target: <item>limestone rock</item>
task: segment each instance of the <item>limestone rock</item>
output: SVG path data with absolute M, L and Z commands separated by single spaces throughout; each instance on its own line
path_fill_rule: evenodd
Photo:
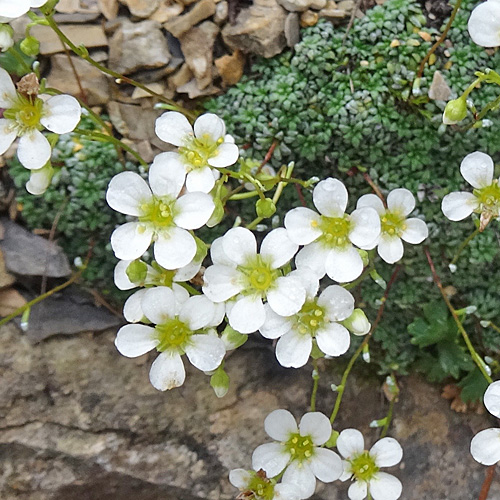
M 108 20 L 112 20 L 116 18 L 118 14 L 119 7 L 118 0 L 98 0 L 98 5 L 101 12 L 106 18 Z
M 86 92 L 87 99 L 90 106 L 103 105 L 107 103 L 110 99 L 109 81 L 107 77 L 100 71 L 83 59 L 71 55 L 72 61 L 79 76 L 83 88 Z M 51 60 L 51 70 L 48 76 L 49 83 L 60 91 L 73 95 L 79 95 L 80 91 L 78 84 L 71 70 L 68 66 L 68 60 L 66 54 L 55 54 Z
M 225 55 L 215 60 L 215 64 L 220 75 L 224 86 L 228 86 L 235 85 L 242 78 L 245 62 L 245 56 L 241 51 L 237 50 L 231 55 Z
M 298 13 L 294 12 L 290 12 L 286 18 L 285 23 L 285 36 L 288 47 L 294 47 L 300 40 L 299 15 Z
M 215 14 L 216 8 L 214 0 L 201 0 L 192 7 L 190 11 L 183 15 L 169 21 L 164 24 L 165 29 L 178 38 L 188 31 L 192 27 L 211 16 Z
M 160 0 L 120 0 L 121 3 L 126 5 L 132 15 L 142 18 L 147 18 L 153 14 L 158 8 L 160 4 Z
M 435 71 L 431 85 L 429 89 L 428 95 L 430 99 L 437 100 L 448 101 L 451 95 L 451 90 L 445 79 L 440 71 Z
M 223 24 L 227 19 L 228 17 L 228 2 L 225 0 L 223 0 L 216 4 L 216 11 L 214 17 L 214 22 L 219 25 Z
M 183 5 L 179 3 L 175 3 L 171 4 L 163 3 L 153 14 L 149 19 L 156 21 L 160 23 L 164 23 L 178 16 L 182 13 L 184 9 Z
M 160 28 L 160 24 L 154 21 L 149 20 L 136 23 L 124 20 L 120 28 L 117 29 L 110 41 L 109 67 L 115 71 L 122 74 L 129 74 L 144 68 L 157 68 L 167 65 L 171 57 L 166 40 Z
M 188 65 L 185 62 L 181 67 L 175 74 L 168 78 L 168 83 L 169 87 L 173 90 L 177 90 L 177 88 L 189 82 L 193 77 L 193 73 Z
M 316 25 L 319 19 L 319 14 L 316 12 L 309 10 L 308 10 L 300 14 L 300 26 L 304 28 Z
M 192 79 L 192 80 L 185 84 L 177 88 L 177 93 L 186 93 L 190 99 L 195 99 L 199 97 L 213 95 L 218 93 L 220 89 L 211 84 L 202 89 L 199 88 L 198 83 L 196 79 Z
M 282 6 L 287 10 L 291 12 L 303 12 L 309 9 L 318 10 L 322 9 L 327 5 L 327 0 L 278 0 L 278 3 Z
M 268 58 L 280 53 L 286 47 L 285 28 L 285 22 L 287 13 L 277 2 L 277 0 L 255 0 L 254 4 L 248 8 L 242 9 L 238 16 L 234 25 L 227 24 L 222 31 L 222 35 L 225 43 L 234 50 L 239 49 L 243 51 L 257 54 Z
M 2 219 L 1 222 L 5 231 L 3 240 L 0 243 L 0 249 L 3 253 L 6 270 L 11 273 L 27 276 L 44 276 L 56 278 L 66 277 L 71 274 L 71 269 L 67 258 L 61 248 L 54 243 L 32 233 L 15 223 L 7 219 Z
M 80 1 L 78 0 L 60 0 L 56 6 L 55 10 L 57 12 L 69 14 L 77 12 L 80 8 Z
M 198 26 L 192 28 L 184 35 L 180 38 L 181 48 L 187 64 L 195 76 L 199 89 L 201 90 L 207 87 L 212 81 L 213 46 L 216 38 L 219 32 L 219 27 L 214 23 L 210 21 L 205 21 Z
M 0 250 L 0 290 L 1 290 L 8 287 L 14 283 L 15 281 L 15 277 L 6 270 L 5 261 L 3 255 L 3 254 Z

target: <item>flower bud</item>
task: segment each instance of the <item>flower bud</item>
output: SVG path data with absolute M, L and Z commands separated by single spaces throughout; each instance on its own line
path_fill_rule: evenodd
M 13 30 L 11 26 L 7 24 L 0 24 L 0 51 L 5 52 L 14 45 L 13 34 Z
M 229 388 L 229 384 L 230 380 L 228 375 L 222 367 L 223 366 L 219 366 L 219 368 L 215 371 L 211 377 L 210 384 L 214 391 L 217 397 L 220 398 L 224 397 L 227 393 Z
M 447 125 L 455 124 L 463 120 L 467 115 L 467 105 L 466 100 L 462 97 L 449 101 L 446 106 L 443 115 L 443 123 Z
M 276 207 L 273 201 L 269 197 L 264 199 L 259 199 L 256 203 L 256 212 L 259 217 L 266 218 L 272 217 L 276 211 Z
M 370 331 L 371 325 L 362 309 L 356 308 L 353 312 L 350 317 L 343 321 L 342 324 L 355 335 L 366 335 Z
M 40 47 L 39 41 L 33 36 L 28 36 L 21 42 L 20 47 L 21 51 L 26 55 L 30 57 L 33 57 L 38 55 Z
M 146 280 L 147 272 L 148 268 L 146 263 L 138 259 L 131 262 L 126 269 L 126 273 L 128 278 L 132 283 L 137 284 L 142 283 Z
M 224 208 L 222 203 L 220 199 L 214 199 L 215 207 L 215 208 L 208 222 L 206 223 L 207 227 L 213 227 L 219 224 L 224 216 Z

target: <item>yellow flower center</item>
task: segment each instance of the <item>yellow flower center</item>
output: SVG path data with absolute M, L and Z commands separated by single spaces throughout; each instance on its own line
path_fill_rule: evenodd
M 218 147 L 225 141 L 222 137 L 215 141 L 214 142 L 209 134 L 204 134 L 201 138 L 191 137 L 187 139 L 184 145 L 179 148 L 179 152 L 183 161 L 187 166 L 189 171 L 203 168 L 208 166 L 208 159 L 217 155 L 218 153 Z
M 307 301 L 297 315 L 298 325 L 298 332 L 301 334 L 314 336 L 318 330 L 324 326 L 325 322 L 325 309 L 317 305 L 316 299 Z
M 151 201 L 142 204 L 140 208 L 143 214 L 139 217 L 139 221 L 152 223 L 156 227 L 168 227 L 173 225 L 175 200 L 164 198 L 153 197 Z
M 237 268 L 246 276 L 247 283 L 243 293 L 248 294 L 256 294 L 261 296 L 272 287 L 275 281 L 281 274 L 278 270 L 272 269 L 270 263 L 264 260 L 261 255 L 257 255 L 244 265 Z
M 256 473 L 253 473 L 253 476 L 248 485 L 248 492 L 253 493 L 253 497 L 248 497 L 253 498 L 260 500 L 272 500 L 274 497 L 274 484 L 268 479 L 263 477 L 259 477 Z
M 486 212 L 491 213 L 494 217 L 498 217 L 500 213 L 500 187 L 498 183 L 498 180 L 494 180 L 491 185 L 483 188 L 478 189 L 474 189 L 473 193 L 478 199 L 480 203 L 479 207 L 478 212 Z
M 406 228 L 405 217 L 396 212 L 385 211 L 387 212 L 380 217 L 381 225 L 381 232 L 389 236 L 396 236 L 400 237 L 403 233 Z
M 321 220 L 319 224 L 319 227 L 323 233 L 319 240 L 329 247 L 346 247 L 349 243 L 348 237 L 351 227 L 351 223 L 348 216 L 344 215 L 345 216 L 332 218 L 324 216 L 321 216 Z
M 176 318 L 170 320 L 166 323 L 156 326 L 155 330 L 157 337 L 160 342 L 156 349 L 161 352 L 171 349 L 177 349 L 179 348 L 183 349 L 189 340 L 193 333 L 188 325 Z
M 373 458 L 368 451 L 366 451 L 349 461 L 351 471 L 356 479 L 362 481 L 368 481 L 379 471 L 379 467 L 377 467 Z
M 43 128 L 39 121 L 43 115 L 43 101 L 39 98 L 30 99 L 22 95 L 18 94 L 16 101 L 12 107 L 4 111 L 4 117 L 15 122 L 16 131 L 19 136 L 23 135 L 34 130 L 39 130 Z
M 314 445 L 311 436 L 302 436 L 298 433 L 293 433 L 285 444 L 285 449 L 290 453 L 292 461 L 297 461 L 302 462 L 310 459 L 314 452 Z

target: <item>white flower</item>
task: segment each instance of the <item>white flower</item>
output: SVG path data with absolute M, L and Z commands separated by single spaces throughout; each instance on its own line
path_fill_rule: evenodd
M 207 193 L 189 193 L 178 197 L 184 183 L 185 175 L 184 169 L 175 161 L 174 153 L 162 153 L 156 157 L 149 171 L 149 186 L 138 173 L 124 172 L 117 175 L 110 181 L 106 196 L 109 206 L 118 212 L 137 217 L 137 221 L 129 222 L 115 229 L 111 237 L 111 244 L 117 258 L 124 260 L 133 260 L 142 256 L 154 240 L 154 255 L 157 262 L 166 269 L 178 269 L 189 264 L 196 255 L 197 247 L 196 240 L 189 230 L 198 229 L 208 221 L 214 209 L 214 202 Z
M 30 194 L 35 195 L 40 195 L 44 193 L 49 186 L 51 182 L 54 172 L 50 162 L 40 169 L 30 171 L 30 178 L 26 185 L 26 189 Z
M 214 304 L 203 295 L 186 297 L 167 287 L 157 287 L 144 291 L 141 304 L 141 308 L 145 316 L 155 327 L 138 324 L 127 324 L 118 331 L 115 344 L 119 352 L 126 357 L 138 357 L 156 348 L 160 354 L 152 364 L 150 372 L 150 381 L 155 388 L 162 391 L 181 386 L 185 379 L 185 371 L 181 356 L 184 352 L 191 363 L 204 372 L 215 370 L 220 364 L 225 354 L 224 344 L 213 329 L 218 318 L 218 313 Z
M 485 47 L 493 47 L 500 46 L 500 2 L 497 0 L 489 0 L 476 6 L 472 12 L 468 22 L 468 31 L 473 41 L 478 45 Z
M 452 192 L 444 197 L 442 203 L 442 211 L 447 218 L 453 221 L 460 221 L 472 214 L 473 212 L 478 213 L 489 221 L 492 218 L 498 217 L 500 213 L 500 187 L 498 179 L 493 179 L 494 171 L 494 164 L 492 159 L 488 154 L 477 151 L 466 156 L 463 160 L 460 167 L 460 171 L 465 180 L 474 187 L 473 193 L 467 192 Z
M 354 310 L 354 298 L 348 291 L 338 285 L 333 285 L 326 288 L 319 297 L 315 297 L 317 286 L 312 294 L 308 293 L 307 299 L 299 312 L 289 317 L 282 317 L 273 312 L 270 307 L 266 304 L 266 320 L 260 331 L 264 337 L 272 339 L 279 338 L 276 347 L 276 356 L 281 366 L 298 368 L 305 365 L 309 358 L 314 342 L 323 353 L 330 356 L 339 356 L 347 351 L 350 345 L 350 334 L 346 327 L 339 323 L 350 317 Z
M 397 500 L 402 492 L 402 485 L 398 478 L 378 470 L 382 467 L 390 467 L 399 463 L 403 455 L 403 451 L 400 445 L 395 439 L 388 437 L 383 438 L 376 442 L 369 451 L 365 450 L 363 434 L 355 429 L 346 429 L 340 433 L 336 445 L 339 452 L 344 459 L 343 464 L 344 472 L 340 478 L 343 482 L 353 477 L 354 481 L 349 488 L 348 495 L 351 500 L 364 500 L 369 492 L 373 500 Z
M 316 478 L 323 482 L 328 483 L 339 479 L 342 473 L 342 464 L 339 456 L 331 450 L 322 447 L 331 436 L 332 430 L 329 420 L 325 415 L 319 412 L 312 412 L 304 414 L 298 427 L 294 418 L 290 412 L 280 409 L 272 412 L 265 418 L 265 429 L 268 435 L 278 442 L 264 444 L 256 448 L 252 456 L 252 466 L 254 470 L 264 470 L 268 477 L 272 478 L 279 474 L 286 468 L 282 478 L 282 483 L 294 485 L 301 499 L 308 498 L 314 494 L 316 483 Z
M 475 460 L 484 465 L 490 466 L 500 461 L 500 428 L 489 428 L 478 433 L 472 440 L 470 447 L 471 454 Z M 500 418 L 500 381 L 496 381 L 489 385 L 484 396 L 484 404 L 488 411 L 497 418 Z
M 289 316 L 299 311 L 305 300 L 306 294 L 305 287 L 298 276 L 284 276 L 280 268 L 288 263 L 299 247 L 289 239 L 285 228 L 279 228 L 272 231 L 265 237 L 262 243 L 260 253 L 257 253 L 257 245 L 255 237 L 248 229 L 238 227 L 229 230 L 224 236 L 214 241 L 211 248 L 212 265 L 205 270 L 203 290 L 209 299 L 215 302 L 224 302 L 234 297 L 235 300 L 227 304 L 227 313 L 230 326 L 241 333 L 247 334 L 258 330 L 264 322 L 266 315 L 263 300 L 266 299 L 271 309 L 276 313 L 283 316 Z
M 318 278 L 322 278 L 326 273 L 332 279 L 339 282 L 347 282 L 355 280 L 361 273 L 363 269 L 363 261 L 353 244 L 364 250 L 374 248 L 380 232 L 380 222 L 377 212 L 372 208 L 363 208 L 357 209 L 350 215 L 345 214 L 348 197 L 347 190 L 342 182 L 336 179 L 329 178 L 317 184 L 313 192 L 313 201 L 320 214 L 310 209 L 302 207 L 293 209 L 286 214 L 284 223 L 291 240 L 300 245 L 306 245 L 298 253 L 295 262 L 298 269 L 306 267 L 311 268 L 317 273 Z
M 9 75 L 4 69 L 0 67 L 0 108 L 4 108 L 3 116 L 0 120 L 0 155 L 4 154 L 18 136 L 20 139 L 17 154 L 20 162 L 26 168 L 32 170 L 41 169 L 49 160 L 51 156 L 51 148 L 47 138 L 39 131 L 44 127 L 50 131 L 59 134 L 72 132 L 80 120 L 81 108 L 78 102 L 74 97 L 67 95 L 59 95 L 51 97 L 44 101 L 41 96 L 27 96 L 17 92 Z
M 232 485 L 240 489 L 243 494 L 243 498 L 262 500 L 300 500 L 300 496 L 297 493 L 295 486 L 281 483 L 277 484 L 275 480 L 267 478 L 265 472 L 261 471 L 249 471 L 242 469 L 234 469 L 230 471 L 229 478 Z
M 13 30 L 11 26 L 7 24 L 0 24 L 0 51 L 5 52 L 14 45 Z
M 200 191 L 206 193 L 211 191 L 220 175 L 218 168 L 223 168 L 234 164 L 238 159 L 239 151 L 232 137 L 225 134 L 226 128 L 223 120 L 214 114 L 207 113 L 199 117 L 195 122 L 193 128 L 185 116 L 178 112 L 166 112 L 156 120 L 156 134 L 163 141 L 179 147 L 178 160 L 184 167 L 187 173 L 186 182 L 186 187 L 189 192 Z
M 48 0 L 0 0 L 0 22 L 6 22 L 13 19 L 17 18 L 28 12 L 31 8 L 35 8 L 40 7 L 45 4 Z
M 402 240 L 408 243 L 415 244 L 421 243 L 428 235 L 428 228 L 423 220 L 416 218 L 406 218 L 415 209 L 415 198 L 409 190 L 403 188 L 399 188 L 390 192 L 387 197 L 387 208 L 385 208 L 380 198 L 373 194 L 364 195 L 358 200 L 357 209 L 368 207 L 374 208 L 379 215 L 381 223 L 381 232 L 377 242 L 377 250 L 380 257 L 387 263 L 392 264 L 398 261 L 402 258 L 404 251 Z

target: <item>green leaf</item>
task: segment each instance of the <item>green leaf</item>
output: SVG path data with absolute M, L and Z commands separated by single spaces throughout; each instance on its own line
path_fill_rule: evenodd
M 460 396 L 465 403 L 471 402 L 482 401 L 485 392 L 489 384 L 479 369 L 476 367 L 465 376 L 457 385 L 462 388 Z

